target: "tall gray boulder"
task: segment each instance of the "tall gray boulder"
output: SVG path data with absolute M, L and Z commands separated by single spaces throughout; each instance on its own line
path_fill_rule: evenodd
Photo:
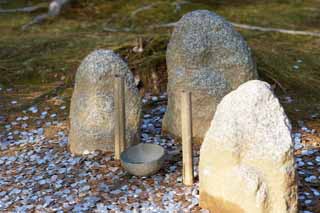
M 295 165 L 293 150 L 293 144 L 291 136 L 291 125 L 285 113 L 278 100 L 273 93 L 270 85 L 262 81 L 254 80 L 243 84 L 236 90 L 225 96 L 218 106 L 211 124 L 200 150 L 200 165 L 199 169 L 200 187 L 200 206 L 215 212 L 224 213 L 235 212 L 258 213 L 297 213 L 297 189 Z
M 196 140 L 202 141 L 203 137 L 209 126 L 217 105 L 222 98 L 226 94 L 248 80 L 257 78 L 257 74 L 250 50 L 246 43 L 240 34 L 234 30 L 230 23 L 223 18 L 211 12 L 204 10 L 199 10 L 184 15 L 178 23 L 174 30 L 167 49 L 168 85 L 168 108 L 163 123 L 163 130 L 172 134 L 177 137 L 181 137 L 180 110 L 180 96 L 179 94 L 181 90 L 188 90 L 192 92 L 193 116 L 193 132 Z
M 113 91 L 114 83 L 113 79 L 116 74 L 121 75 L 125 77 L 125 92 L 126 114 L 126 139 L 128 147 L 138 139 L 138 132 L 140 120 L 141 108 L 141 102 L 139 92 L 134 83 L 134 78 L 127 65 L 117 54 L 109 50 L 97 50 L 88 55 L 82 62 L 76 74 L 75 86 L 71 102 L 70 115 L 71 125 L 69 139 L 71 153 L 80 154 L 96 150 L 109 151 L 114 151 L 114 95 Z

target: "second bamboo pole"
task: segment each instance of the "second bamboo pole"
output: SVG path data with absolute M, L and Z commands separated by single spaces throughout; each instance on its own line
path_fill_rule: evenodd
M 114 93 L 115 113 L 115 129 L 114 133 L 115 141 L 115 148 L 114 146 L 115 154 L 115 159 L 119 160 L 120 158 L 121 153 L 124 151 L 125 147 L 125 125 L 126 127 L 125 120 L 125 86 L 124 77 L 122 76 L 116 75 L 114 81 Z
M 189 186 L 193 184 L 193 178 L 194 180 L 193 172 L 192 143 L 192 109 L 191 96 L 191 92 L 183 91 L 181 93 L 181 130 L 182 138 L 183 170 L 183 182 L 185 185 L 189 185 Z

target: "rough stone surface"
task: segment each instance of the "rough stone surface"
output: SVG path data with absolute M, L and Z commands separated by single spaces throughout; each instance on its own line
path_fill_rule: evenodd
M 138 90 L 135 86 L 133 76 L 126 64 L 118 55 L 108 50 L 97 50 L 88 55 L 81 64 L 77 72 L 75 87 L 71 102 L 70 114 L 71 126 L 69 138 L 71 151 L 76 154 L 81 154 L 95 150 L 110 151 L 114 151 L 114 96 L 113 92 L 114 82 L 114 75 L 118 74 L 125 76 L 125 92 L 126 114 L 126 133 L 127 147 L 138 138 L 138 132 L 140 120 L 141 108 L 140 96 Z
M 264 213 L 297 213 L 297 193 L 293 143 L 291 136 L 291 125 L 278 100 L 274 95 L 269 84 L 258 80 L 254 80 L 243 84 L 236 90 L 224 97 L 218 106 L 210 127 L 206 134 L 205 139 L 201 147 L 200 156 L 200 192 L 201 206 L 220 213 L 229 212 Z
M 226 20 L 212 12 L 200 10 L 186 14 L 178 23 L 174 31 L 167 49 L 168 83 L 168 109 L 164 119 L 163 128 L 165 132 L 169 132 L 177 137 L 181 137 L 180 110 L 180 99 L 179 92 L 182 90 L 188 90 L 192 92 L 194 137 L 202 141 L 206 131 L 210 125 L 211 119 L 215 111 L 217 105 L 224 95 L 236 88 L 243 82 L 256 78 L 257 74 L 250 50 L 243 38 Z

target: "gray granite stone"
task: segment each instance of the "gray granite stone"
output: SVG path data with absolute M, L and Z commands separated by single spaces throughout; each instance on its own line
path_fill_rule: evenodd
M 168 109 L 163 122 L 163 130 L 181 138 L 180 109 L 180 91 L 183 90 L 191 91 L 193 100 L 193 131 L 195 138 L 202 141 L 205 133 L 209 126 L 217 105 L 224 95 L 236 88 L 242 83 L 251 79 L 257 78 L 257 74 L 254 61 L 251 56 L 251 52 L 245 41 L 239 33 L 235 31 L 229 22 L 212 12 L 204 10 L 199 10 L 187 14 L 182 17 L 175 28 L 169 43 L 167 50 L 168 84 Z
M 138 131 L 140 120 L 141 107 L 140 96 L 138 90 L 134 84 L 134 78 L 127 65 L 117 54 L 109 50 L 96 50 L 87 56 L 83 61 L 77 71 L 75 87 L 71 102 L 70 114 L 71 126 L 69 138 L 70 148 L 73 153 L 78 154 L 89 153 L 96 150 L 109 151 L 113 151 L 114 147 L 114 96 L 113 92 L 114 82 L 114 75 L 118 74 L 124 76 L 125 80 L 126 123 L 126 137 L 128 145 L 134 143 L 138 138 Z

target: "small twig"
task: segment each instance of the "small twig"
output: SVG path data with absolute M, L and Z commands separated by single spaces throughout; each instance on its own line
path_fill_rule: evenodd
M 48 12 L 47 13 L 36 16 L 32 21 L 22 26 L 22 28 L 21 28 L 23 31 L 36 24 L 39 24 L 43 22 L 48 19 L 53 18 L 59 15 L 61 11 L 62 7 L 63 7 L 71 1 L 72 0 L 54 0 L 49 4 L 48 8 Z
M 7 68 L 1 65 L 0 64 L 0 69 L 5 70 L 9 70 Z
M 39 24 L 50 17 L 48 14 L 42 14 L 37 16 L 33 19 L 33 20 L 26 24 L 22 26 L 21 30 L 24 31 L 28 29 L 30 27 L 36 24 Z
M 231 22 L 231 24 L 235 27 L 243 29 L 250 30 L 266 32 L 275 32 L 287 34 L 296 35 L 304 35 L 309 36 L 320 37 L 320 32 L 301 31 L 289 30 L 285 29 L 273 28 L 266 28 L 257 26 L 253 26 L 244 24 L 240 24 Z M 179 22 L 172 22 L 172 23 L 153 25 L 152 24 L 151 28 L 169 28 L 177 26 L 177 23 Z
M 151 25 L 150 27 L 151 29 L 158 28 L 172 28 L 178 25 L 176 24 L 179 22 L 170 22 L 172 23 L 163 24 Z
M 105 27 L 104 26 L 103 31 L 107 32 L 111 32 L 115 33 L 120 32 L 136 32 L 130 28 L 117 28 L 119 29 L 115 28 Z
M 275 32 L 288 34 L 295 35 L 304 35 L 311 36 L 320 37 L 320 32 L 301 31 L 289 30 L 285 29 L 273 28 L 266 28 L 257 26 L 253 26 L 244 24 L 233 23 L 231 22 L 232 25 L 239 28 L 243 29 L 259 31 L 266 32 Z
M 14 13 L 21 12 L 30 13 L 36 11 L 40 9 L 47 8 L 48 6 L 48 4 L 46 3 L 42 4 L 41 4 L 33 6 L 26 7 L 13 9 L 0 9 L 0 13 Z
M 150 9 L 159 4 L 160 4 L 159 2 L 157 3 L 152 3 L 152 4 L 141 7 L 135 10 L 131 13 L 131 17 L 133 17 L 139 13 L 143 11 L 149 10 Z
M 286 93 L 286 91 L 285 87 L 282 86 L 281 83 L 272 77 L 271 76 L 267 76 L 267 78 L 270 78 L 278 87 L 279 85 L 279 88 L 283 91 L 281 92 Z

